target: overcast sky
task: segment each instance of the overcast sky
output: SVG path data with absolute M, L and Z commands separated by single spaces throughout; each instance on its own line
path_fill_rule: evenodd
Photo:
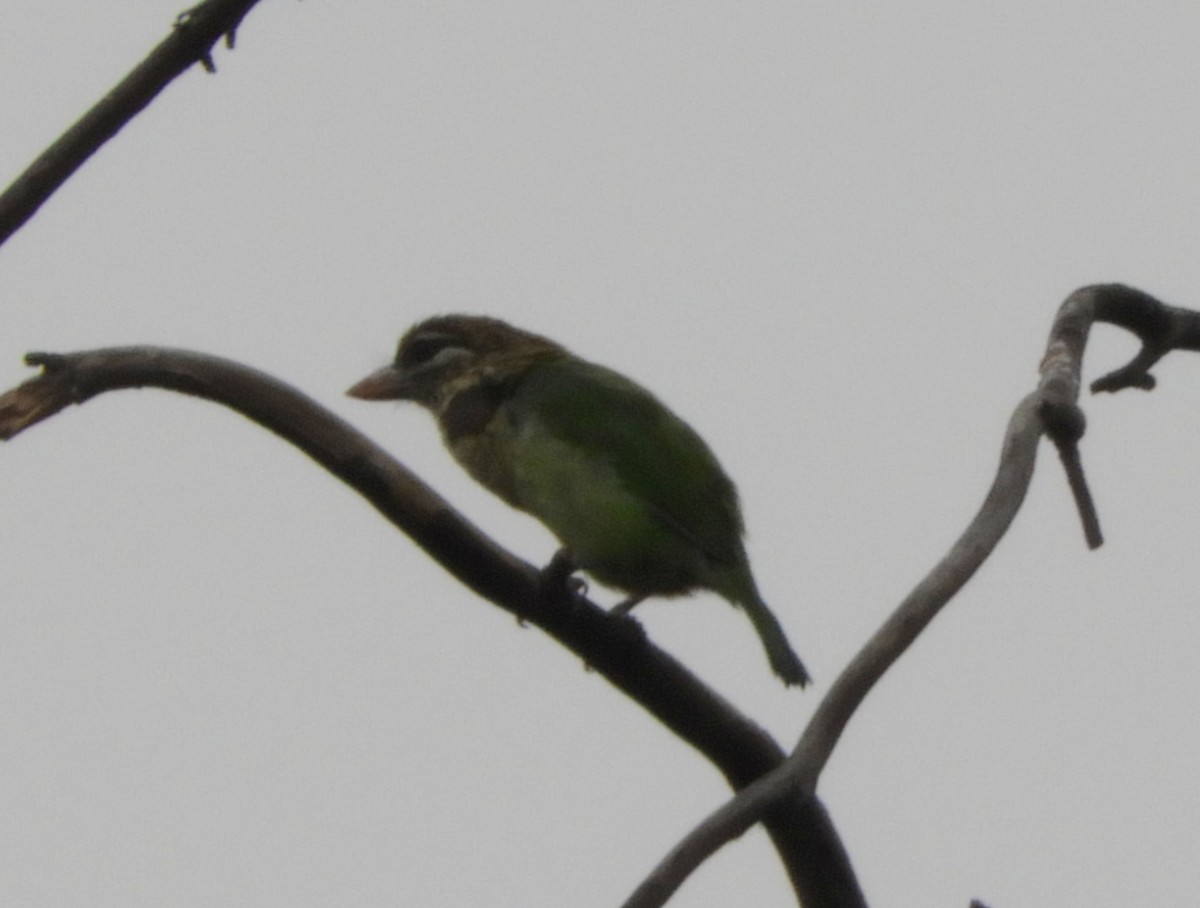
M 344 388 L 388 359 L 403 328 L 438 311 L 485 312 L 546 334 L 649 385 L 706 436 L 741 488 L 757 581 L 817 680 L 813 689 L 786 691 L 768 671 L 747 619 L 713 596 L 638 607 L 650 635 L 790 746 L 839 669 L 961 531 L 988 488 L 1008 413 L 1032 386 L 1054 309 L 1075 286 L 1123 280 L 1179 305 L 1200 306 L 1200 13 L 1195 3 L 607 3 L 273 0 L 252 11 L 214 76 L 191 70 L 91 161 L 0 252 L 0 388 L 24 380 L 23 353 L 144 342 L 230 355 L 294 383 L 371 434 L 504 544 L 539 564 L 555 549 L 542 527 L 491 498 L 452 463 L 425 412 L 345 399 Z M 712 768 L 554 643 L 465 591 L 355 495 L 286 445 L 229 411 L 162 391 L 114 393 L 62 414 L 0 449 L 0 578 L 0 904 L 27 906 L 617 905 L 676 840 L 728 796 Z M 1158 368 L 1159 390 L 1088 400 L 1084 454 L 1108 544 L 1088 553 L 1053 451 L 1045 449 L 1025 508 L 993 558 L 868 698 L 819 786 L 874 907 L 958 906 L 1190 904 L 1200 886 L 1200 735 L 1197 731 L 1200 359 L 1179 353 Z M 0 182 L 12 178 L 165 36 L 181 0 L 6 0 L 0 50 Z M 671 903 L 679 908 L 791 905 L 787 881 L 764 835 L 755 830 L 712 859 Z M 1090 378 L 1125 361 L 1136 345 L 1114 329 L 1096 329 L 1087 364 Z

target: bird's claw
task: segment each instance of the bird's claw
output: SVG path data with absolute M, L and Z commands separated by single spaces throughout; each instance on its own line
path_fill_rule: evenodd
M 543 597 L 555 598 L 564 594 L 573 601 L 586 596 L 588 588 L 586 581 L 580 577 L 574 576 L 577 566 L 569 551 L 565 548 L 557 551 L 549 563 L 540 572 L 539 583 Z

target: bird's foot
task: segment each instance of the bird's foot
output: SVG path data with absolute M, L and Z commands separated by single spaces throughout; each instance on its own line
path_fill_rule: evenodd
M 587 582 L 574 574 L 578 567 L 568 549 L 564 548 L 557 551 L 549 563 L 540 572 L 539 584 L 541 595 L 547 599 L 555 599 L 564 595 L 572 601 L 576 601 L 587 594 Z

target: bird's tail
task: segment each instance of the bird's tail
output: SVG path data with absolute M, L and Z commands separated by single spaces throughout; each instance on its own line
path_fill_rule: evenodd
M 811 681 L 810 676 L 799 658 L 793 650 L 781 626 L 767 605 L 756 592 L 751 596 L 744 597 L 740 603 L 753 624 L 761 640 L 773 671 L 788 685 L 798 685 L 803 687 Z

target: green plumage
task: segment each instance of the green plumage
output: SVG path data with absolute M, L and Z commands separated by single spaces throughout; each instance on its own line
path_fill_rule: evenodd
M 743 526 L 735 488 L 702 438 L 643 387 L 610 369 L 579 359 L 555 343 L 493 319 L 446 315 L 416 325 L 401 339 L 395 363 L 362 381 L 349 393 L 371 399 L 412 399 L 434 411 L 450 451 L 471 475 L 510 504 L 537 517 L 559 538 L 577 565 L 603 584 L 630 593 L 631 603 L 647 596 L 674 596 L 706 587 L 745 609 L 758 631 L 775 672 L 788 684 L 808 682 L 808 675 L 755 587 L 741 538 Z
M 641 387 L 606 368 L 577 360 L 565 360 L 531 367 L 518 384 L 504 414 L 512 425 L 513 463 L 519 506 L 539 516 L 571 551 L 578 564 L 606 585 L 641 594 L 673 594 L 694 585 L 695 579 L 745 567 L 740 545 L 730 545 L 742 532 L 735 491 L 701 437 Z M 731 595 L 736 589 L 726 586 L 720 591 Z

